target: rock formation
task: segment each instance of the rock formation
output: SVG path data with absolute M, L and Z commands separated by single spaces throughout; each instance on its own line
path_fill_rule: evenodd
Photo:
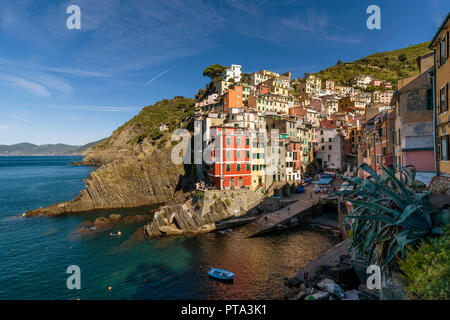
M 58 215 L 102 209 L 125 208 L 144 206 L 172 202 L 181 202 L 185 199 L 184 191 L 194 184 L 190 174 L 190 166 L 174 164 L 171 158 L 172 147 L 169 131 L 162 132 L 157 128 L 164 123 L 170 123 L 173 128 L 187 128 L 190 123 L 190 117 L 193 111 L 192 100 L 180 97 L 169 100 L 165 100 L 154 105 L 143 109 L 140 114 L 115 131 L 109 138 L 95 146 L 85 156 L 82 162 L 77 164 L 100 166 L 97 170 L 91 173 L 86 180 L 86 186 L 79 196 L 70 201 L 53 205 L 47 208 L 41 208 L 27 212 L 26 216 L 43 215 Z
M 215 230 L 215 222 L 229 217 L 235 215 L 222 200 L 217 200 L 210 206 L 208 211 L 202 213 L 202 211 L 198 209 L 197 210 L 189 203 L 165 206 L 155 213 L 154 218 L 151 222 L 144 227 L 145 234 L 149 237 L 157 237 L 167 235 L 178 235 L 186 233 L 205 233 Z

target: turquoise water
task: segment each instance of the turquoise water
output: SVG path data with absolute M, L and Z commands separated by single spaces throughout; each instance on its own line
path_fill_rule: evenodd
M 153 208 L 144 208 L 124 210 L 100 211 L 54 218 L 45 217 L 25 218 L 20 215 L 28 210 L 49 205 L 54 203 L 74 199 L 84 187 L 83 181 L 95 167 L 69 166 L 72 161 L 80 161 L 81 157 L 0 157 L 0 299 L 233 299 L 273 299 L 282 298 L 282 278 L 294 275 L 305 263 L 335 243 L 334 239 L 311 230 L 299 230 L 265 238 L 247 239 L 245 227 L 224 234 L 220 233 L 172 238 L 145 240 L 140 229 L 145 222 L 116 225 L 110 229 L 86 234 L 78 232 L 81 227 L 100 216 L 107 216 L 112 213 L 129 214 L 147 213 Z M 208 278 L 207 270 L 212 266 L 230 270 L 237 274 L 233 284 L 217 282 Z M 78 265 L 81 270 L 81 290 L 68 290 L 66 284 L 67 277 L 66 270 L 69 265 Z M 111 237 L 110 232 L 123 232 L 122 237 Z

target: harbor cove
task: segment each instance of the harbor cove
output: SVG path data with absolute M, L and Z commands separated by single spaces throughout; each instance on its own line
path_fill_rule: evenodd
M 114 214 L 133 216 L 154 212 L 158 206 L 116 210 L 102 210 L 62 216 L 25 218 L 21 215 L 28 210 L 74 199 L 84 187 L 84 179 L 97 167 L 71 166 L 72 162 L 80 161 L 82 157 L 0 157 L 0 281 L 0 299 L 222 299 L 283 299 L 283 282 L 285 277 L 292 277 L 306 264 L 336 243 L 336 239 L 332 234 L 307 227 L 294 229 L 278 234 L 255 238 L 247 238 L 249 232 L 245 226 L 225 232 L 148 239 L 144 238 L 141 228 L 147 221 L 127 221 L 112 225 L 105 229 L 91 230 L 94 220 Z M 237 275 L 233 284 L 211 281 L 206 273 L 211 265 L 234 271 Z M 69 265 L 78 265 L 81 270 L 81 290 L 69 290 L 65 284 L 69 276 L 66 272 Z M 123 233 L 121 237 L 111 236 L 119 231 Z
M 202 0 L 54 1 L 15 0 L 0 3 L 0 301 L 7 300 L 15 311 L 29 310 L 35 314 L 49 314 L 36 308 L 16 307 L 16 301 L 42 306 L 62 302 L 84 316 L 89 313 L 78 307 L 107 299 L 98 310 L 104 318 L 132 309 L 122 305 L 121 300 L 144 307 L 144 314 L 162 314 L 166 318 L 229 318 L 261 314 L 265 318 L 290 319 L 282 311 L 307 314 L 308 309 L 321 316 L 349 313 L 345 301 L 417 300 L 450 301 L 450 0 L 385 1 L 377 5 L 358 0 L 346 5 L 335 1 Z M 342 311 L 320 306 L 327 304 L 341 307 Z

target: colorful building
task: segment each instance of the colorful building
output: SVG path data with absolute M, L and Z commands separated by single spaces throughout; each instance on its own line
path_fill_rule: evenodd
M 220 189 L 236 189 L 245 187 L 250 188 L 252 184 L 251 155 L 251 138 L 247 131 L 242 130 L 241 128 L 227 127 L 215 127 L 211 128 L 211 134 L 213 146 L 211 153 L 212 164 L 210 166 L 208 174 L 212 182 Z
M 395 137 L 393 162 L 402 166 L 413 165 L 418 172 L 427 173 L 434 175 L 435 168 L 434 153 L 434 147 L 433 102 L 432 75 L 433 73 L 433 52 L 417 58 L 417 63 L 421 74 L 398 80 L 398 90 L 392 100 L 392 105 L 395 106 L 395 132 L 390 133 Z
M 450 42 L 450 13 L 449 13 L 434 36 L 430 44 L 430 49 L 434 50 L 434 70 L 435 74 L 433 86 L 434 86 L 435 125 L 436 147 L 436 167 L 437 175 L 442 176 L 450 176 L 450 110 L 449 112 L 450 98 L 449 90 L 450 82 L 450 64 L 449 60 Z
M 229 88 L 227 92 L 224 93 L 223 100 L 224 112 L 228 112 L 231 108 L 242 108 L 243 106 L 243 93 L 242 86 L 238 85 L 234 85 Z

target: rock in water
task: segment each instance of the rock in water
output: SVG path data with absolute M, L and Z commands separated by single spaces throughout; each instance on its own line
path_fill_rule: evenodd
M 343 299 L 345 295 L 343 289 L 332 280 L 328 279 L 323 280 L 317 284 L 317 287 L 322 290 L 327 292 L 337 299 Z
M 159 226 L 159 230 L 166 235 L 178 235 L 183 234 L 183 231 L 177 228 L 176 226 L 172 225 L 170 226 Z

